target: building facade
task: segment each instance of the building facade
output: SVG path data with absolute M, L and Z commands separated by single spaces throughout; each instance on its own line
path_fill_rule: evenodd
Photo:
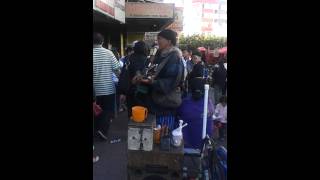
M 187 34 L 198 34 L 213 35 L 225 37 L 227 36 L 227 0 L 184 0 L 184 4 L 187 10 L 184 15 L 187 17 L 184 23 Z
M 105 36 L 105 47 L 111 49 L 109 48 L 115 47 L 119 51 L 121 55 L 124 55 L 124 50 L 125 46 L 130 45 L 133 41 L 138 40 L 143 40 L 145 32 L 156 32 L 161 30 L 170 25 L 174 20 L 174 4 L 168 4 L 162 3 L 161 4 L 162 0 L 157 1 L 157 0 L 150 1 L 144 0 L 93 0 L 93 30 L 99 32 Z

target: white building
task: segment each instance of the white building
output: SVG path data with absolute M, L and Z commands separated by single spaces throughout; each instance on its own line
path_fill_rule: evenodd
M 227 36 L 227 0 L 184 0 L 183 5 L 184 3 L 184 32 L 186 35 L 197 34 L 204 34 L 220 36 L 225 37 Z

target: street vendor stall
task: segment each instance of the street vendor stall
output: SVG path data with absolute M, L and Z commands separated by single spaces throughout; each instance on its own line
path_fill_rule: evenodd
M 160 138 L 160 134 L 157 135 L 155 130 L 156 126 L 156 118 L 153 114 L 148 114 L 145 121 L 141 122 L 137 122 L 130 120 L 128 127 L 128 162 L 127 166 L 128 170 L 128 179 L 133 180 L 141 180 L 146 178 L 153 179 L 170 179 L 175 180 L 182 179 L 182 175 L 183 151 L 183 143 L 180 147 L 175 147 L 170 144 L 171 139 L 168 131 L 162 133 L 161 143 L 156 138 Z M 169 138 L 167 142 L 164 140 L 168 137 Z

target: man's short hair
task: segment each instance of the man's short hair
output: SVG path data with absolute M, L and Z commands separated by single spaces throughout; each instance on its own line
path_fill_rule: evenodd
M 127 54 L 133 51 L 133 48 L 129 46 L 128 46 L 125 51 L 126 53 Z
M 95 32 L 94 34 L 93 32 L 93 44 L 98 44 L 99 45 L 103 43 L 104 41 L 104 37 L 99 33 Z
M 170 40 L 172 45 L 175 46 L 176 46 L 177 38 L 177 33 L 174 31 L 170 29 L 167 29 L 163 30 L 157 35 L 160 36 L 168 40 Z

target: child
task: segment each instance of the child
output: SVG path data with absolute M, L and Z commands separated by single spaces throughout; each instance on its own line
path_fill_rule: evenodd
M 222 141 L 224 141 L 224 138 L 226 138 L 227 126 L 227 97 L 225 96 L 221 96 L 219 100 L 219 104 L 217 104 L 215 111 L 214 119 L 216 119 L 216 123 L 218 120 L 219 126 L 218 124 L 219 130 L 219 139 Z

